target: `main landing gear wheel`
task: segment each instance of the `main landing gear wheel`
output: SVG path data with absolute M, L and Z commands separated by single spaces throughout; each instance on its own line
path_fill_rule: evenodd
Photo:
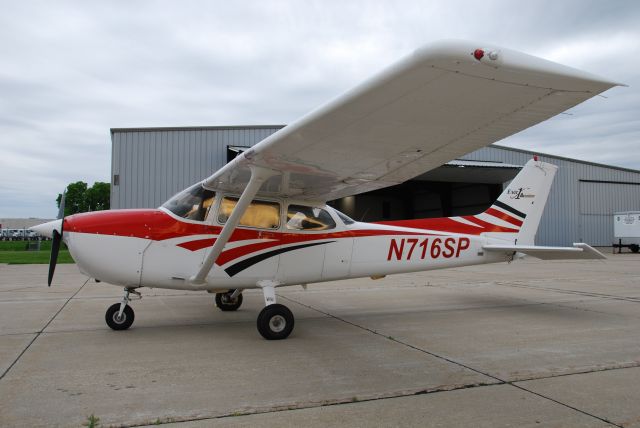
M 125 330 L 129 328 L 132 324 L 135 318 L 133 309 L 128 305 L 126 305 L 121 315 L 119 316 L 120 309 L 121 303 L 116 303 L 110 306 L 106 312 L 105 317 L 106 322 L 109 327 L 114 330 Z
M 279 340 L 287 338 L 293 329 L 294 325 L 294 317 L 291 311 L 286 306 L 279 304 L 271 304 L 262 309 L 257 319 L 257 329 L 264 338 L 268 340 Z
M 236 296 L 235 298 L 233 297 L 234 291 L 230 291 L 226 293 L 215 293 L 215 301 L 218 308 L 223 311 L 234 311 L 238 309 L 241 305 L 243 301 L 243 297 L 241 293 Z

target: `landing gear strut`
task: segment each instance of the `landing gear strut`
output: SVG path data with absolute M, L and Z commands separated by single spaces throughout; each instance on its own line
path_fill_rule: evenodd
M 274 289 L 276 284 L 271 281 L 266 281 L 258 284 L 262 289 L 264 294 L 266 307 L 262 309 L 257 319 L 257 328 L 260 334 L 267 340 L 279 340 L 287 338 L 293 330 L 294 324 L 294 317 L 292 313 L 286 306 L 276 303 L 276 298 Z
M 236 289 L 237 290 L 232 290 L 225 293 L 216 293 L 215 297 L 215 301 L 218 308 L 223 311 L 235 311 L 241 306 L 243 301 L 242 290 Z
M 125 288 L 125 293 L 121 302 L 111 305 L 107 310 L 105 316 L 105 321 L 110 328 L 114 330 L 126 330 L 131 326 L 135 318 L 133 309 L 129 305 L 130 300 L 131 302 L 130 293 L 134 294 L 139 299 L 141 298 L 141 294 L 133 289 Z

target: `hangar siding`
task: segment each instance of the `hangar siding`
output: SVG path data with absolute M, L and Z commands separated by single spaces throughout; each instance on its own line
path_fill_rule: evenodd
M 613 221 L 612 216 L 615 211 L 640 210 L 640 171 L 636 171 L 553 156 L 540 155 L 540 159 L 554 164 L 559 167 L 535 241 L 541 245 L 567 245 L 573 242 L 586 242 L 592 245 L 611 245 L 613 241 Z M 492 145 L 464 156 L 463 159 L 501 162 L 522 165 L 532 157 L 534 152 L 514 149 Z
M 157 207 L 175 193 L 208 176 L 226 163 L 228 146 L 252 146 L 282 127 L 275 126 L 112 129 L 112 177 L 111 208 Z M 539 245 L 567 245 L 573 242 L 585 242 L 595 245 L 611 245 L 613 238 L 612 214 L 619 211 L 640 210 L 640 172 L 553 156 L 541 155 L 541 160 L 556 164 L 559 168 L 540 227 L 536 240 Z M 502 147 L 494 145 L 466 155 L 462 159 L 523 165 L 533 156 L 533 152 Z M 114 185 L 116 177 L 119 183 Z
M 172 196 L 190 185 L 207 177 L 226 163 L 228 146 L 252 146 L 278 130 L 282 126 L 272 126 L 250 127 L 237 127 L 167 128 L 129 129 L 111 129 L 112 141 L 111 208 L 144 208 L 157 207 Z M 115 176 L 120 183 L 114 185 Z

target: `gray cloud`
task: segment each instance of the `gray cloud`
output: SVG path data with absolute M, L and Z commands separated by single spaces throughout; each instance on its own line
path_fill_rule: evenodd
M 640 169 L 640 150 L 636 149 L 640 134 L 640 79 L 637 75 L 640 63 L 640 2 L 573 1 L 521 2 L 500 1 L 409 2 L 339 1 L 295 2 L 291 1 L 249 2 L 231 6 L 228 2 L 191 1 L 83 2 L 2 2 L 0 33 L 0 216 L 56 216 L 55 197 L 69 181 L 108 181 L 110 173 L 110 127 L 251 124 L 288 123 L 353 86 L 423 44 L 442 38 L 460 38 L 499 44 L 577 67 L 629 84 L 630 88 L 617 88 L 564 114 L 500 142 L 506 145 Z

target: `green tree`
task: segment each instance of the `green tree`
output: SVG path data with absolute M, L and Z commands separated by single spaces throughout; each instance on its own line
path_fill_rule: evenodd
M 110 208 L 110 184 L 102 182 L 95 182 L 92 187 L 88 187 L 87 183 L 81 181 L 69 184 L 66 189 L 65 206 L 65 216 L 83 212 L 92 211 L 105 210 Z M 56 201 L 59 208 L 62 195 L 59 194 Z
M 95 182 L 91 188 L 87 189 L 85 196 L 85 200 L 88 206 L 88 210 L 91 211 L 108 210 L 110 207 L 110 184 L 103 182 Z

